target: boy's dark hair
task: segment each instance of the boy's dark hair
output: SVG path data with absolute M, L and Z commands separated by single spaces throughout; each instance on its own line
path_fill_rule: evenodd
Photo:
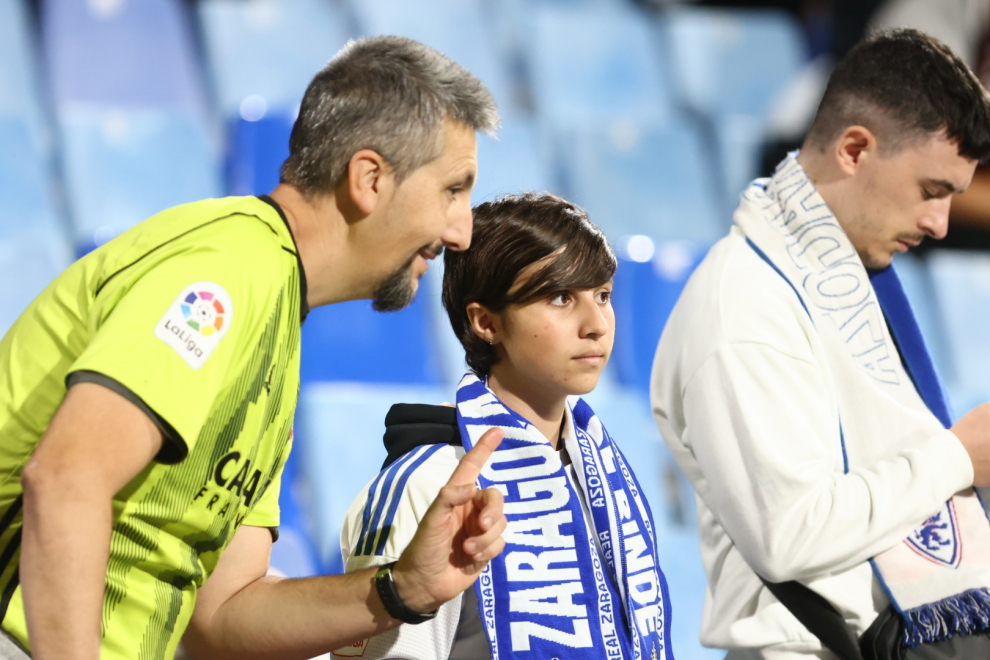
M 957 145 L 960 156 L 980 161 L 990 156 L 990 99 L 985 89 L 967 65 L 944 44 L 918 30 L 899 29 L 872 34 L 852 48 L 839 62 L 832 74 L 804 146 L 823 150 L 849 126 L 862 125 L 876 134 L 881 151 L 895 153 L 904 146 L 942 132 Z
M 608 282 L 616 272 L 617 260 L 603 232 L 594 225 L 583 210 L 561 198 L 548 194 L 526 193 L 506 196 L 494 201 L 481 204 L 473 209 L 474 226 L 471 247 L 462 252 L 445 251 L 442 300 L 455 334 L 465 349 L 467 365 L 478 375 L 486 376 L 496 361 L 494 349 L 473 332 L 466 310 L 469 303 L 478 302 L 497 314 L 510 305 L 522 304 L 569 290 L 593 288 Z M 520 272 L 528 266 L 558 252 L 517 289 L 510 292 Z

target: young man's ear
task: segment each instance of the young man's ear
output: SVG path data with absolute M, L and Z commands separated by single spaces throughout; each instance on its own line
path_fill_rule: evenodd
M 356 209 L 363 215 L 368 215 L 372 213 L 384 197 L 388 195 L 393 181 L 393 174 L 392 169 L 381 155 L 371 149 L 362 149 L 354 154 L 349 161 L 347 175 L 343 183 L 346 187 L 346 192 Z
M 473 331 L 476 335 L 487 343 L 498 343 L 499 339 L 498 335 L 500 331 L 499 324 L 495 315 L 484 306 L 476 301 L 468 304 L 466 309 L 467 315 Z
M 839 137 L 835 147 L 837 160 L 840 168 L 848 175 L 854 175 L 861 165 L 864 155 L 877 152 L 877 140 L 875 134 L 867 128 L 859 125 L 855 125 L 846 128 Z

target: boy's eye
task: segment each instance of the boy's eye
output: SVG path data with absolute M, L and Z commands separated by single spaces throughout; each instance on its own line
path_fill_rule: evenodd
M 561 306 L 565 305 L 569 302 L 570 298 L 569 294 L 565 293 L 560 293 L 553 296 L 549 299 L 549 302 L 554 305 Z
M 611 291 L 603 291 L 598 294 L 599 303 L 604 304 L 609 302 L 611 298 Z

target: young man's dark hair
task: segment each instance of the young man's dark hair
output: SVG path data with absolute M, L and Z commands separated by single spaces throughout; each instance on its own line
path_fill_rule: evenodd
M 805 143 L 805 148 L 824 150 L 847 126 L 862 125 L 874 133 L 882 150 L 892 153 L 909 144 L 944 131 L 946 137 L 958 145 L 960 155 L 973 160 L 985 161 L 990 155 L 990 97 L 968 66 L 946 46 L 932 37 L 912 28 L 877 32 L 858 44 L 838 63 L 832 74 Z
M 561 198 L 548 194 L 525 193 L 520 195 L 511 195 L 479 205 L 473 209 L 474 237 L 471 247 L 463 252 L 446 251 L 442 300 L 455 334 L 465 349 L 467 365 L 479 375 L 487 375 L 496 360 L 494 349 L 477 336 L 472 329 L 466 310 L 468 303 L 479 302 L 493 312 L 500 312 L 510 305 L 523 304 L 572 289 L 585 289 L 599 286 L 611 279 L 617 267 L 617 260 L 603 232 L 594 225 L 583 210 Z M 556 254 L 517 288 L 512 288 L 523 269 Z

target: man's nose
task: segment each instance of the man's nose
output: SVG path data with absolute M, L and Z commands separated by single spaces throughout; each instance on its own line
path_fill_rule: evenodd
M 944 199 L 936 201 L 940 202 L 926 214 L 922 218 L 918 224 L 918 228 L 924 233 L 929 236 L 936 239 L 941 239 L 945 237 L 948 229 L 949 213 L 951 201 L 950 196 Z
M 450 221 L 440 239 L 446 248 L 456 251 L 466 250 L 470 246 L 473 226 L 472 214 L 469 200 L 465 198 L 465 201 L 457 204 L 451 212 Z

